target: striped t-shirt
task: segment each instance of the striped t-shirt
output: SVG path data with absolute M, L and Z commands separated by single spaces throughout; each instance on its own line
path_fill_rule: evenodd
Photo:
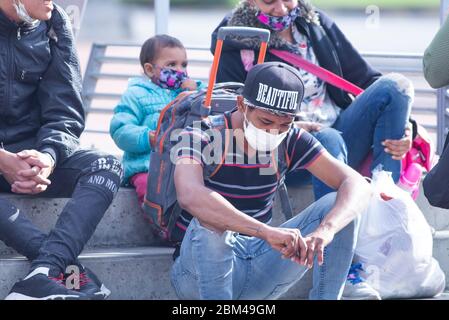
M 187 127 L 180 136 L 190 137 L 190 144 L 178 149 L 178 158 L 189 158 L 202 165 L 204 174 L 204 182 L 206 187 L 218 193 L 231 203 L 238 210 L 264 223 L 269 223 L 272 216 L 272 209 L 274 197 L 278 187 L 279 181 L 285 174 L 297 169 L 305 169 L 313 163 L 325 150 L 312 135 L 302 129 L 296 128 L 292 129 L 284 142 L 284 147 L 278 149 L 283 151 L 286 165 L 283 172 L 278 172 L 278 166 L 267 160 L 272 158 L 272 154 L 257 154 L 251 159 L 243 152 L 239 150 L 234 136 L 231 146 L 227 151 L 226 159 L 216 173 L 209 177 L 207 173 L 215 170 L 218 166 L 210 164 L 212 160 L 207 157 L 210 155 L 214 156 L 211 145 L 216 141 L 211 133 L 211 120 L 226 123 L 228 128 L 232 129 L 229 112 L 224 115 L 211 117 L 201 122 L 200 127 Z M 173 234 L 174 238 L 181 240 L 192 218 L 188 211 L 183 211 L 176 224 L 176 229 Z M 220 143 L 220 151 L 224 150 L 224 144 Z M 216 135 L 220 130 L 213 129 Z

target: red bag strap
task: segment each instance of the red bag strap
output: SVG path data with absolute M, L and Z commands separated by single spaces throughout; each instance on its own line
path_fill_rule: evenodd
M 354 84 L 327 70 L 304 59 L 296 54 L 285 51 L 271 49 L 270 53 L 293 65 L 302 69 L 314 75 L 324 81 L 355 96 L 362 94 L 364 90 Z

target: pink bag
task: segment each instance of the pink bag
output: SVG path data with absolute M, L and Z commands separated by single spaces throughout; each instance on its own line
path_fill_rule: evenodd
M 402 162 L 402 167 L 399 185 L 404 189 L 410 192 L 415 201 L 419 193 L 419 186 L 421 181 L 423 168 L 428 172 L 432 169 L 435 152 L 434 144 L 433 144 L 427 131 L 423 127 L 418 125 L 418 134 L 413 141 L 411 149 L 405 156 Z

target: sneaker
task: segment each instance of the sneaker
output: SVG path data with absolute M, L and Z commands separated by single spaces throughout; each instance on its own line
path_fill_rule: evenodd
M 364 271 L 361 262 L 356 264 L 352 264 L 348 274 L 347 280 L 345 283 L 344 292 L 343 290 L 342 300 L 381 300 L 381 297 L 378 291 L 371 287 L 360 275 L 360 271 Z
M 58 274 L 45 267 L 40 267 L 35 269 L 27 276 L 22 280 L 16 283 L 11 290 L 9 294 L 4 300 L 82 300 L 87 299 L 85 294 L 67 289 L 64 285 L 63 280 L 64 278 L 62 274 Z
M 96 300 L 105 300 L 110 296 L 111 292 L 99 279 L 91 270 L 80 264 L 75 265 L 79 268 L 80 275 L 79 278 L 79 289 L 72 289 L 78 292 L 85 294 L 89 299 Z M 65 274 L 65 280 L 71 275 L 69 274 Z

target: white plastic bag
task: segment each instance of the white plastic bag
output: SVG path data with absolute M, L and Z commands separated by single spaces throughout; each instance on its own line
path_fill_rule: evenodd
M 362 217 L 354 261 L 362 263 L 365 271 L 363 275 L 367 282 L 378 291 L 383 299 L 392 298 L 406 298 L 431 297 L 441 293 L 445 287 L 445 276 L 438 263 L 432 256 L 433 242 L 431 229 L 419 208 L 408 193 L 402 190 L 394 184 L 390 173 L 383 171 L 375 171 L 372 178 L 373 195 L 369 207 Z

